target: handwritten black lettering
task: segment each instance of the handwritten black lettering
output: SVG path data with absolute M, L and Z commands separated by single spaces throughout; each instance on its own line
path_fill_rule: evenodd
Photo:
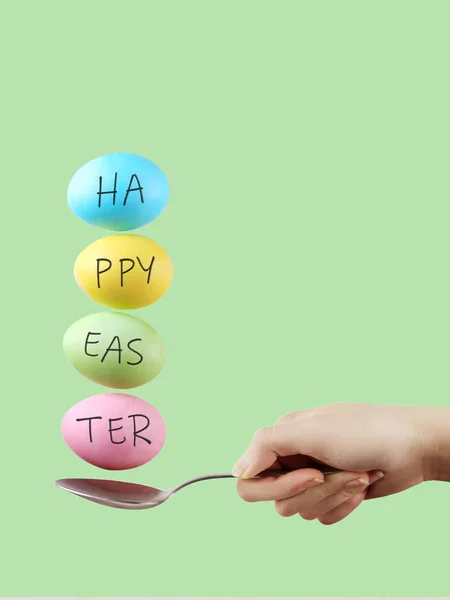
M 131 340 L 130 340 L 127 345 L 128 349 L 132 352 L 139 356 L 139 360 L 137 362 L 133 362 L 127 361 L 127 364 L 131 366 L 135 366 L 140 364 L 143 360 L 143 355 L 135 349 L 131 347 L 132 344 L 136 342 L 140 342 L 143 340 L 140 338 L 136 338 Z
M 106 258 L 98 258 L 97 261 L 97 287 L 100 288 L 100 275 L 107 272 L 107 271 L 111 269 L 112 265 L 112 261 Z M 106 269 L 102 270 L 100 270 L 100 264 L 101 262 L 105 262 L 109 264 L 109 265 Z
M 144 267 L 139 257 L 136 257 L 142 270 L 145 272 L 148 272 L 147 283 L 148 285 L 150 282 L 150 280 L 152 268 L 155 260 L 155 256 L 153 256 L 150 263 L 149 267 L 147 268 Z
M 78 418 L 75 420 L 78 422 L 89 421 L 89 437 L 90 443 L 93 443 L 92 432 L 92 421 L 98 419 L 100 419 L 101 421 L 102 417 L 100 416 L 94 416 L 96 417 Z
M 116 171 L 114 178 L 114 189 L 111 191 L 102 191 L 102 181 L 103 179 L 101 175 L 99 178 L 99 191 L 97 192 L 98 198 L 98 207 L 101 208 L 101 199 L 102 195 L 107 195 L 112 194 L 113 196 L 113 203 L 112 201 L 113 206 L 115 205 L 117 190 L 117 173 Z
M 124 279 L 123 276 L 134 268 L 135 264 L 134 260 L 130 258 L 124 258 L 120 259 L 120 277 L 121 287 L 123 287 L 123 283 Z M 123 266 L 124 262 L 128 262 L 131 263 L 131 267 L 125 271 L 123 270 Z
M 129 193 L 132 192 L 139 191 L 140 195 L 140 200 L 142 204 L 144 204 L 144 200 L 142 192 L 143 189 L 136 174 L 133 174 L 130 179 L 130 181 L 124 198 L 123 205 L 124 206 L 126 206 Z M 133 179 L 136 179 L 138 186 L 138 187 L 131 188 L 133 180 Z
M 101 360 L 101 362 L 105 362 L 104 361 L 109 352 L 117 352 L 118 354 L 118 363 L 121 364 L 121 356 L 122 350 L 120 342 L 119 336 L 114 336 L 111 342 L 105 352 Z M 118 345 L 118 347 L 113 347 L 116 341 L 117 341 Z
M 133 442 L 133 446 L 136 446 L 136 439 L 138 438 L 143 440 L 150 445 L 152 442 L 148 439 L 142 436 L 138 435 L 138 434 L 143 432 L 144 431 L 149 427 L 150 423 L 150 421 L 146 415 L 140 414 L 136 414 L 132 415 L 129 415 L 128 418 L 132 418 L 133 420 L 133 437 L 134 435 Z M 141 429 L 137 430 L 136 427 L 136 419 L 137 417 L 141 417 L 147 421 L 146 425 Z
M 99 336 L 102 334 L 100 333 L 92 332 L 88 332 L 85 341 L 84 351 L 87 357 L 88 356 L 92 357 L 96 357 L 99 355 L 97 354 L 89 354 L 87 350 L 88 344 L 97 344 L 99 343 L 98 339 L 97 341 L 89 341 L 89 337 L 92 335 L 93 336 Z
M 123 419 L 122 417 L 119 418 L 110 418 L 109 421 L 109 429 L 110 441 L 114 444 L 119 444 L 119 445 L 125 442 L 127 438 L 123 437 L 123 440 L 119 441 L 114 441 L 112 434 L 114 431 L 118 431 L 124 428 L 121 426 L 117 428 L 112 428 L 112 422 L 124 420 Z

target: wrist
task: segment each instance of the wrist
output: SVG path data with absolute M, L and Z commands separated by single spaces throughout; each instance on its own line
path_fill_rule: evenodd
M 417 425 L 421 444 L 423 448 L 422 459 L 422 465 L 423 477 L 425 481 L 443 481 L 450 482 L 450 409 L 441 407 L 424 407 L 417 410 Z

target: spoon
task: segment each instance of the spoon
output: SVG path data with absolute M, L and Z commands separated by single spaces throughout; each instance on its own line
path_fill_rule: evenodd
M 197 482 L 215 479 L 230 478 L 236 478 L 230 473 L 215 473 L 193 478 L 169 490 L 162 490 L 145 485 L 119 481 L 96 479 L 78 479 L 74 478 L 60 479 L 55 482 L 56 486 L 66 491 L 95 503 L 115 508 L 133 510 L 141 510 L 155 507 L 165 502 L 174 494 L 185 487 Z M 291 472 L 283 470 L 268 470 L 261 473 L 255 477 L 279 476 Z M 321 470 L 324 475 L 334 473 L 335 469 L 327 468 L 328 470 Z

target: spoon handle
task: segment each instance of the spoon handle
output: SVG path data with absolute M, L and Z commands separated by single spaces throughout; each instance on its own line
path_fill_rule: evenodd
M 196 477 L 186 481 L 172 489 L 170 493 L 172 494 L 178 491 L 191 484 L 203 481 L 216 479 L 229 478 L 235 477 L 230 473 L 213 473 L 215 474 L 210 474 Z
M 210 480 L 226 478 L 237 478 L 230 472 L 226 472 L 222 473 L 217 473 L 200 476 L 191 479 L 179 485 L 171 490 L 171 494 L 172 494 L 191 484 L 203 481 Z M 261 473 L 257 475 L 252 479 L 267 477 L 278 477 L 285 474 L 292 472 L 292 470 L 269 470 L 261 471 Z M 320 469 L 323 474 L 326 475 L 334 473 L 339 472 L 339 471 L 330 467 L 326 467 L 326 469 Z

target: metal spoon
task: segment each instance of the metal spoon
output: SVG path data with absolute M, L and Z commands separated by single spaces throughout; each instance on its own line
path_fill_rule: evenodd
M 133 510 L 141 510 L 155 507 L 165 502 L 174 494 L 183 488 L 197 482 L 215 479 L 234 478 L 231 473 L 216 473 L 193 478 L 169 490 L 162 490 L 145 485 L 119 481 L 95 479 L 59 479 L 54 483 L 57 487 L 95 503 L 115 508 Z M 267 470 L 255 477 L 279 476 L 290 472 L 283 470 Z M 328 470 L 321 470 L 326 475 L 337 471 L 333 469 L 327 468 Z

